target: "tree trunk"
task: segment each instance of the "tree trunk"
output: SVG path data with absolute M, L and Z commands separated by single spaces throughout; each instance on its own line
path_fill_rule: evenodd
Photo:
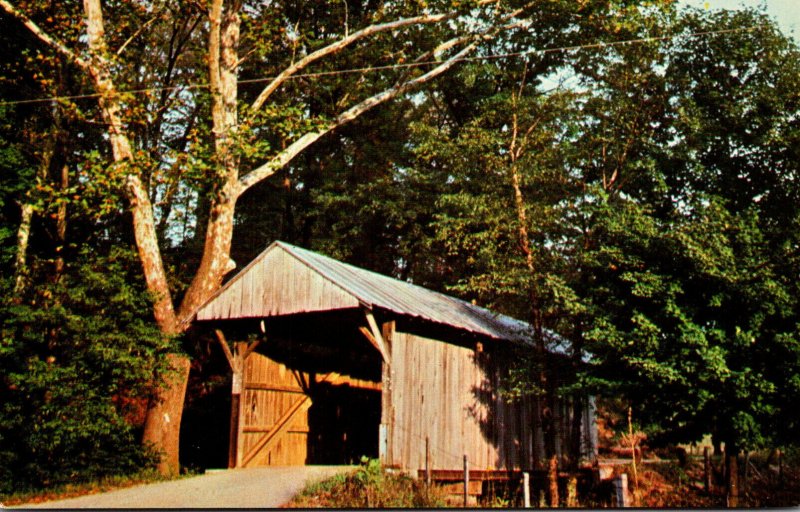
M 197 309 L 219 288 L 225 275 L 235 268 L 236 264 L 230 258 L 235 207 L 240 191 L 238 179 L 240 160 L 235 150 L 235 141 L 238 128 L 237 101 L 237 75 L 240 22 L 239 10 L 241 2 L 235 1 L 225 9 L 223 0 L 213 0 L 209 12 L 209 63 L 210 89 L 212 97 L 212 114 L 217 182 L 209 215 L 202 256 L 197 272 L 184 297 L 179 312 L 181 326 L 190 322 Z
M 21 218 L 19 227 L 17 231 L 17 249 L 15 259 L 15 280 L 14 295 L 19 296 L 25 288 L 28 271 L 27 264 L 27 251 L 34 208 L 33 204 L 25 202 L 21 206 Z
M 245 190 L 266 179 L 319 138 L 381 104 L 444 73 L 476 48 L 479 40 L 504 27 L 488 28 L 479 34 L 457 37 L 440 45 L 437 50 L 443 52 L 462 45 L 467 46 L 417 78 L 403 80 L 364 100 L 343 112 L 321 129 L 304 134 L 283 151 L 239 180 L 239 158 L 235 149 L 238 126 L 237 111 L 237 70 L 241 0 L 233 0 L 226 9 L 223 0 L 211 0 L 209 11 L 209 81 L 212 103 L 216 180 L 208 215 L 203 254 L 197 271 L 176 314 L 159 247 L 152 203 L 134 157 L 131 140 L 123 121 L 124 105 L 113 79 L 111 58 L 107 46 L 100 0 L 83 0 L 88 58 L 83 57 L 43 30 L 20 10 L 6 0 L 0 0 L 0 8 L 16 18 L 36 36 L 89 74 L 96 92 L 112 150 L 114 163 L 126 177 L 126 192 L 133 219 L 134 235 L 148 290 L 154 297 L 153 313 L 159 327 L 166 335 L 176 335 L 186 330 L 197 309 L 217 290 L 226 274 L 235 266 L 230 259 L 235 203 Z M 170 361 L 174 373 L 157 392 L 148 409 L 143 440 L 163 452 L 162 472 L 175 474 L 178 470 L 178 447 L 180 420 L 190 363 L 186 356 L 170 355 Z M 377 25 L 346 37 L 339 43 L 313 53 L 280 75 L 259 98 L 263 102 L 270 93 L 295 72 L 319 58 L 336 52 L 370 34 L 393 29 L 396 25 Z M 421 17 L 397 22 L 397 26 L 445 21 L 452 15 L 426 15 Z M 503 24 L 522 13 L 524 9 L 517 9 L 502 16 Z
M 27 253 L 33 216 L 35 208 L 31 202 L 24 202 L 21 206 L 21 218 L 19 227 L 17 231 L 17 248 L 15 258 L 15 285 L 14 289 L 15 295 L 19 296 L 25 288 L 28 270 L 27 261 Z M 44 182 L 47 178 L 52 159 L 55 152 L 56 141 L 60 127 L 58 112 L 56 109 L 55 129 L 47 139 L 37 171 L 36 180 L 37 184 Z
M 545 442 L 548 456 L 555 456 L 559 450 L 559 442 L 560 416 L 555 398 L 553 375 L 548 375 L 548 357 L 539 295 L 537 291 L 536 278 L 538 272 L 528 229 L 527 213 L 518 166 L 518 159 L 524 150 L 525 140 L 519 141 L 519 130 L 516 101 L 518 96 L 515 96 L 512 117 L 512 138 L 509 148 L 510 165 L 509 170 L 514 197 L 517 217 L 518 242 L 525 259 L 530 281 L 529 289 L 530 311 L 530 322 L 533 328 L 535 348 L 538 368 L 536 378 L 540 393 L 545 395 L 537 400 L 539 427 L 548 433 Z M 548 415 L 542 408 L 543 403 L 547 403 Z
M 146 189 L 136 169 L 131 144 L 121 118 L 122 106 L 111 73 L 111 67 L 107 55 L 102 12 L 99 0 L 84 0 L 88 43 L 91 54 L 91 59 L 88 69 L 96 90 L 100 95 L 99 102 L 104 120 L 107 124 L 115 165 L 126 166 L 126 190 L 132 213 L 135 239 L 148 290 L 155 295 L 153 310 L 155 319 L 162 332 L 173 336 L 181 331 L 177 321 L 158 243 L 152 205 Z M 190 363 L 187 356 L 171 354 L 168 359 L 173 372 L 157 390 L 148 408 L 143 437 L 143 444 L 152 446 L 163 455 L 158 470 L 163 474 L 177 474 L 179 470 L 179 444 L 180 424 Z
M 56 248 L 57 254 L 55 262 L 55 273 L 54 280 L 58 283 L 64 271 L 65 263 L 63 254 L 66 243 L 67 219 L 67 201 L 62 201 L 59 205 L 57 213 L 57 229 L 58 247 Z M 62 193 L 65 193 L 69 185 L 69 170 L 66 164 L 61 168 L 61 181 L 60 185 Z
M 158 390 L 156 397 L 152 400 L 148 409 L 143 432 L 143 443 L 160 452 L 161 457 L 157 468 L 161 474 L 174 476 L 178 474 L 180 469 L 179 458 L 179 435 L 185 395 L 191 363 L 187 356 L 175 354 L 169 354 L 170 373 L 163 380 L 163 387 Z

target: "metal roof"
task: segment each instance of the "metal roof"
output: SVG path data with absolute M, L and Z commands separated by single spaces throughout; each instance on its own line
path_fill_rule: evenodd
M 523 342 L 530 342 L 530 329 L 528 324 L 508 316 L 496 313 L 462 300 L 409 283 L 351 265 L 287 243 L 278 241 L 273 244 L 284 249 L 324 277 L 335 283 L 366 305 L 459 328 L 471 332 L 488 336 L 492 338 Z
M 497 339 L 527 343 L 531 343 L 531 330 L 529 324 L 504 315 L 495 313 L 465 301 L 406 282 L 354 266 L 285 242 L 275 241 L 198 309 L 198 313 L 205 311 L 235 282 L 256 268 L 257 264 L 275 249 L 280 249 L 293 257 L 323 278 L 329 281 L 367 307 L 377 307 L 402 315 L 419 318 Z

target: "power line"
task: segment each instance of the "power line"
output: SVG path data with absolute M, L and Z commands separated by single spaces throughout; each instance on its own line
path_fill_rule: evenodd
M 697 32 L 686 34 L 647 37 L 618 41 L 592 43 L 539 50 L 534 49 L 500 54 L 456 58 L 453 62 L 471 62 L 502 59 L 592 49 L 598 49 L 653 42 L 664 41 L 680 37 L 693 38 L 715 35 L 721 35 L 755 30 L 764 26 L 762 25 L 747 27 Z M 364 67 L 341 70 L 315 72 L 291 75 L 286 79 L 318 78 L 332 76 L 429 66 L 440 64 L 445 61 L 423 61 L 377 66 Z M 90 93 L 89 94 L 58 96 L 23 100 L 1 101 L 0 106 L 6 106 L 97 98 L 101 97 L 101 93 Z M 210 84 L 204 83 L 179 86 L 155 87 L 132 89 L 118 92 L 122 95 L 131 95 L 167 91 L 184 91 L 208 88 Z M 274 76 L 240 80 L 236 84 L 251 84 L 268 82 L 278 78 Z

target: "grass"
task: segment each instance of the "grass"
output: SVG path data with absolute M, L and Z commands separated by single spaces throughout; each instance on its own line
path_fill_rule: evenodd
M 289 508 L 436 508 L 445 506 L 444 496 L 439 488 L 435 486 L 429 488 L 421 482 L 404 475 L 389 473 L 374 459 L 363 459 L 360 468 L 348 474 L 340 474 L 320 482 L 311 484 L 284 507 Z
M 129 475 L 108 476 L 92 481 L 76 483 L 61 484 L 44 489 L 28 489 L 15 491 L 9 494 L 0 495 L 0 502 L 3 506 L 30 505 L 49 501 L 65 499 L 94 494 L 149 483 L 173 479 L 162 476 L 154 469 L 150 469 Z
M 357 470 L 349 474 L 340 474 L 307 487 L 285 507 L 292 508 L 438 508 L 448 506 L 443 489 L 434 485 L 430 489 L 421 482 L 402 475 L 388 473 L 374 460 L 367 460 Z M 634 488 L 630 466 L 617 466 L 614 473 L 628 472 L 630 489 L 635 496 L 634 506 L 638 508 L 724 508 L 726 504 L 724 484 L 719 477 L 720 461 L 717 461 L 717 479 L 713 493 L 707 493 L 703 486 L 703 460 L 691 457 L 683 466 L 677 461 L 666 461 L 656 464 L 643 464 L 638 467 L 638 488 Z M 739 507 L 796 507 L 800 502 L 800 464 L 785 462 L 782 482 L 777 478 L 775 462 L 770 460 L 767 455 L 753 455 L 747 484 L 740 480 Z M 520 506 L 521 492 L 517 487 L 498 486 L 490 489 L 479 501 L 479 508 Z M 580 497 L 578 507 L 607 508 L 613 506 L 611 483 L 607 482 L 587 495 Z M 539 497 L 531 496 L 535 503 Z
M 629 476 L 629 485 L 635 497 L 634 506 L 645 508 L 726 508 L 725 483 L 721 477 L 722 467 L 721 459 L 714 460 L 713 487 L 710 493 L 705 490 L 703 482 L 704 474 L 702 457 L 690 457 L 684 465 L 672 461 L 658 464 L 647 464 L 640 467 L 638 482 L 639 486 L 635 489 L 630 477 L 631 473 L 629 466 L 621 466 L 616 472 L 627 472 Z M 800 460 L 787 460 L 784 467 L 782 479 L 778 477 L 777 464 L 767 453 L 756 453 L 751 457 L 747 480 L 740 476 L 739 507 L 746 508 L 769 507 L 797 507 L 800 503 Z M 740 457 L 740 466 L 744 466 L 744 457 Z

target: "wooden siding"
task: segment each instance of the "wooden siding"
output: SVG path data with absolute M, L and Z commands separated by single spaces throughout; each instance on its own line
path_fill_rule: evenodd
M 357 299 L 329 280 L 323 277 L 293 256 L 282 250 L 273 250 L 253 262 L 251 266 L 228 282 L 216 297 L 198 310 L 197 320 L 210 320 L 266 317 L 270 316 L 358 307 L 359 303 Z
M 504 366 L 487 353 L 478 354 L 472 349 L 402 332 L 394 332 L 391 339 L 391 374 L 384 377 L 384 393 L 391 393 L 383 402 L 385 410 L 382 419 L 388 434 L 386 460 L 388 464 L 409 469 L 425 468 L 425 438 L 429 438 L 432 468 L 448 469 L 461 467 L 465 453 L 473 469 L 510 469 L 533 466 L 532 405 L 527 399 L 509 403 L 498 394 Z
M 259 353 L 253 353 L 248 357 L 245 368 L 244 385 L 242 400 L 242 414 L 240 418 L 243 440 L 240 451 L 240 460 L 252 451 L 267 432 L 274 428 L 279 419 L 296 403 L 307 398 L 293 372 L 283 364 L 278 363 Z M 307 458 L 308 414 L 307 409 L 297 412 L 282 435 L 265 450 L 260 450 L 244 467 L 276 465 L 304 465 Z
M 349 452 L 359 450 L 369 443 L 369 428 L 377 439 L 379 403 L 374 406 L 374 415 L 364 407 L 364 394 L 380 399 L 381 383 L 354 378 L 334 372 L 319 374 L 300 372 L 255 351 L 248 357 L 245 367 L 239 429 L 241 442 L 237 448 L 238 467 L 301 465 L 311 463 L 348 463 L 365 454 L 375 457 L 377 453 L 368 452 L 353 454 Z M 367 435 L 352 425 L 369 421 L 371 415 L 375 417 L 372 426 L 366 425 Z M 346 417 L 337 418 L 333 412 L 340 412 Z M 353 433 L 358 434 L 365 439 L 354 439 Z M 345 442 L 336 437 L 344 435 Z M 345 444 L 352 448 L 348 451 Z

